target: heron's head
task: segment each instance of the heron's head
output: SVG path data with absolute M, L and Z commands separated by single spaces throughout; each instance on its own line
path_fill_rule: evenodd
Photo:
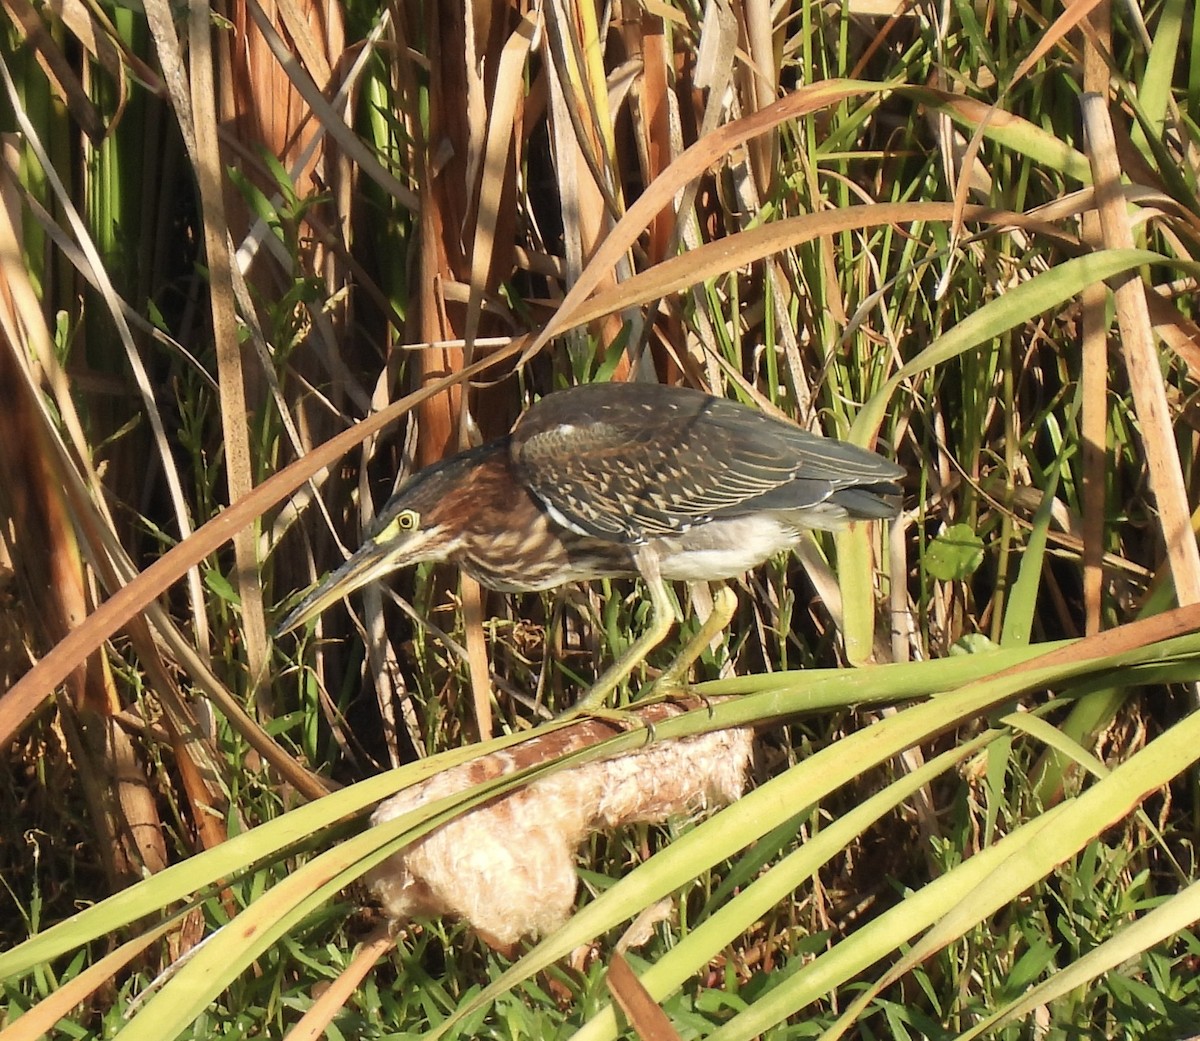
M 455 456 L 419 472 L 384 505 L 359 548 L 342 565 L 319 581 L 296 605 L 277 627 L 277 636 L 298 629 L 336 601 L 371 582 L 420 562 L 445 560 L 459 548 L 470 529 L 479 504 L 473 490 L 481 470 L 505 465 L 507 447 L 494 443 Z

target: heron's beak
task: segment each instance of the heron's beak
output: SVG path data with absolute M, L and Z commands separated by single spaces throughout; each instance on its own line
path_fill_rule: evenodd
M 314 586 L 289 613 L 278 626 L 276 635 L 282 635 L 299 628 L 317 616 L 333 603 L 366 585 L 402 568 L 440 555 L 429 551 L 429 533 L 415 532 L 403 540 L 368 540 L 342 565 Z

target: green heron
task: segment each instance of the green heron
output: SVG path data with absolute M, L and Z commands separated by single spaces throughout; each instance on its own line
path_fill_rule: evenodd
M 648 588 L 653 606 L 649 630 L 603 675 L 580 708 L 596 707 L 666 635 L 674 621 L 665 580 L 716 580 L 736 576 L 797 543 L 805 529 L 836 529 L 853 519 L 888 519 L 897 514 L 903 468 L 860 447 L 814 435 L 741 404 L 693 390 L 641 382 L 584 385 L 546 395 L 523 414 L 507 437 L 461 453 L 417 473 L 384 506 L 360 548 L 302 599 L 278 627 L 281 634 L 296 628 L 348 593 L 399 569 L 424 561 L 452 561 L 484 586 L 506 592 L 550 589 L 572 582 L 606 577 L 641 576 Z

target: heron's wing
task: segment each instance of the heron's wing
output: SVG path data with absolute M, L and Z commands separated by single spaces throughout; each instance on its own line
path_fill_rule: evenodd
M 525 414 L 512 433 L 512 460 L 519 477 L 559 521 L 584 534 L 626 543 L 677 533 L 718 516 L 729 516 L 765 510 L 800 511 L 826 501 L 841 488 L 883 485 L 896 494 L 900 490 L 890 483 L 903 473 L 897 466 L 856 446 L 821 438 L 735 403 L 693 392 L 653 385 L 602 385 L 549 395 Z

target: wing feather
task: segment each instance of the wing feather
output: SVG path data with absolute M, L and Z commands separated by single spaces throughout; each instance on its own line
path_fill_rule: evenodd
M 904 472 L 896 465 L 855 445 L 816 436 L 742 405 L 693 391 L 650 384 L 603 384 L 580 387 L 547 396 L 525 413 L 514 429 L 511 442 L 512 461 L 520 479 L 557 516 L 579 533 L 626 543 L 679 533 L 717 517 L 732 517 L 765 510 L 802 511 L 826 501 L 842 489 L 863 488 L 859 495 L 845 500 L 851 506 L 900 492 L 894 483 Z M 870 516 L 887 515 L 876 506 Z

